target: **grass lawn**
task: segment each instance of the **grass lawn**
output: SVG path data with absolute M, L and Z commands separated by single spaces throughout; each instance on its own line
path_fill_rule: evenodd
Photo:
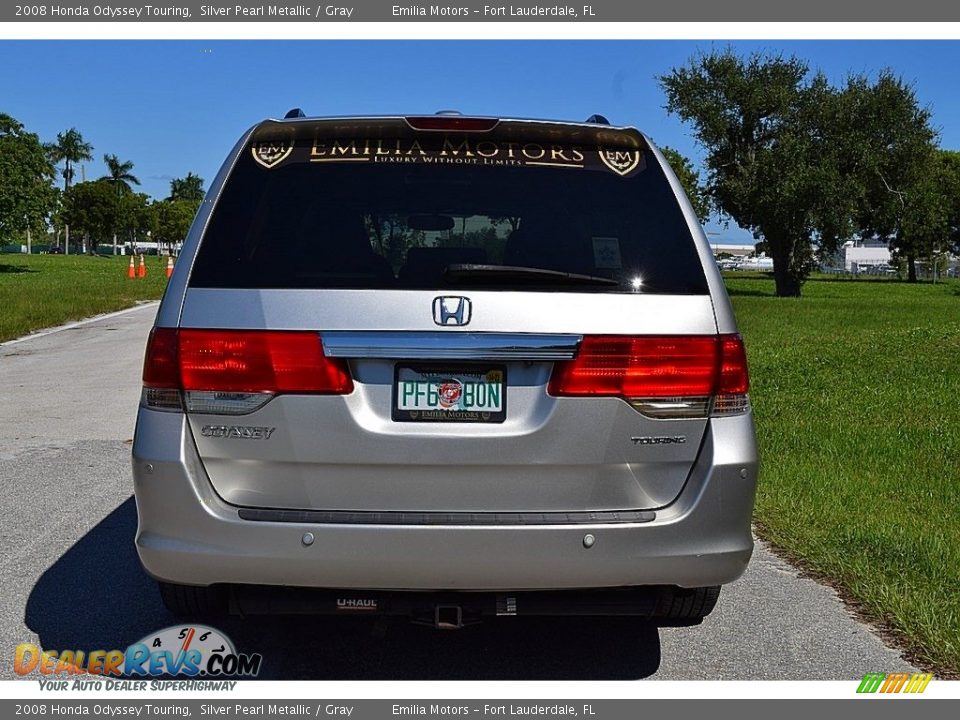
M 147 257 L 147 278 L 130 280 L 126 276 L 129 257 L 106 257 L 3 254 L 0 258 L 0 343 L 42 328 L 132 306 L 138 301 L 160 298 L 166 285 L 165 271 L 166 258 Z
M 756 517 L 761 534 L 860 603 L 866 615 L 894 630 L 919 662 L 949 674 L 960 674 L 960 281 L 915 286 L 888 280 L 846 280 L 822 277 L 806 282 L 801 299 L 776 299 L 772 279 L 731 273 L 725 277 L 747 347 L 761 456 L 761 473 Z

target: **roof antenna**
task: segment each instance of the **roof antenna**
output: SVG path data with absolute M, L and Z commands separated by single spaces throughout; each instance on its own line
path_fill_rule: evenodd
M 306 116 L 302 109 L 298 107 L 290 109 L 285 115 L 283 119 L 293 119 L 302 118 L 306 117 Z

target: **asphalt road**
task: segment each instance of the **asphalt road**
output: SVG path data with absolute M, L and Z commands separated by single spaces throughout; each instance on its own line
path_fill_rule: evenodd
M 161 605 L 154 583 L 142 573 L 132 544 L 136 523 L 129 458 L 144 343 L 157 306 L 151 304 L 133 311 L 0 346 L 0 543 L 0 677 L 11 677 L 14 645 L 31 641 L 49 649 L 118 649 L 174 622 Z M 786 679 L 859 679 L 866 672 L 909 670 L 911 666 L 848 612 L 832 590 L 803 577 L 760 545 L 745 577 L 722 592 L 718 609 L 698 628 L 658 628 L 633 620 L 508 618 L 455 632 L 440 632 L 399 621 L 377 623 L 368 618 L 261 618 L 220 623 L 241 651 L 264 653 L 263 674 L 276 679 Z

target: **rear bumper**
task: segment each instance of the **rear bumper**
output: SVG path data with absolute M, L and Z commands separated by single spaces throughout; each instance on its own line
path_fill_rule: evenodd
M 560 525 L 468 525 L 364 524 L 254 521 L 242 519 L 238 508 L 224 502 L 213 490 L 198 459 L 183 415 L 141 410 L 133 452 L 133 472 L 139 522 L 135 543 L 145 570 L 156 579 L 188 585 L 241 584 L 384 590 L 474 590 L 479 591 L 607 588 L 647 585 L 707 586 L 728 583 L 742 575 L 753 549 L 750 526 L 757 470 L 756 452 L 751 415 L 712 420 L 698 461 L 680 496 L 646 523 L 589 522 Z M 596 540 L 588 549 L 583 541 L 587 533 Z M 305 533 L 313 534 L 313 544 L 302 543 Z

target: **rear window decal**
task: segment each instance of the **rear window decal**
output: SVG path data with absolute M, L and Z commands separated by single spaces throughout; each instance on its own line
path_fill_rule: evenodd
M 593 237 L 592 239 L 595 267 L 599 269 L 622 269 L 622 263 L 619 238 L 613 237 Z
M 292 142 L 288 140 L 276 139 L 278 140 L 263 141 L 254 143 L 252 147 L 252 153 L 254 160 L 264 167 L 269 169 L 279 164 L 284 160 L 292 153 L 294 146 Z
M 637 168 L 640 164 L 641 156 L 640 152 L 636 150 L 606 149 L 601 148 L 599 151 L 600 158 L 604 164 L 619 175 L 624 176 Z
M 643 154 L 640 150 L 534 142 L 511 141 L 472 136 L 425 135 L 412 138 L 317 138 L 311 144 L 281 139 L 256 141 L 252 145 L 252 156 L 257 163 L 267 169 L 273 169 L 285 161 L 306 163 L 428 164 L 452 166 L 549 167 L 610 171 L 622 177 L 644 169 Z

